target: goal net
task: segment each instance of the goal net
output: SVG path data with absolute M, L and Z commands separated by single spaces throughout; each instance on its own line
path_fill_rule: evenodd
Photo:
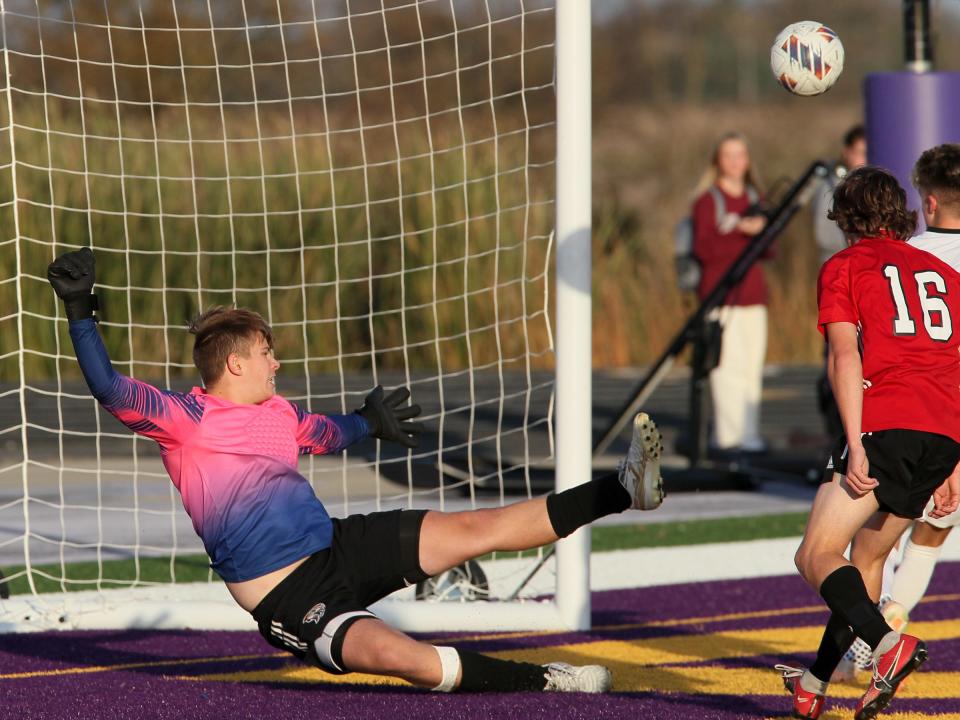
M 547 0 L 349 0 L 335 2 L 167 0 L 41 3 L 30 0 L 1 0 L 4 86 L 0 100 L 0 566 L 0 627 L 144 625 L 250 627 L 251 618 L 233 605 L 207 561 L 152 441 L 136 437 L 95 405 L 80 375 L 61 308 L 46 280 L 46 266 L 57 254 L 88 245 L 95 250 L 102 335 L 117 370 L 160 387 L 185 390 L 197 383 L 186 322 L 208 306 L 235 304 L 260 311 L 274 328 L 280 393 L 316 412 L 350 412 L 374 385 L 407 385 L 423 408 L 427 431 L 421 446 L 410 453 L 369 440 L 341 455 L 301 459 L 301 471 L 334 516 L 404 507 L 456 510 L 509 503 L 553 488 L 555 354 L 551 328 L 557 155 L 556 10 Z M 543 554 L 495 556 L 433 585 L 382 603 L 384 616 L 410 629 L 559 626 L 555 560 Z M 584 543 L 569 561 L 585 583 Z M 499 603 L 443 602 L 488 597 Z

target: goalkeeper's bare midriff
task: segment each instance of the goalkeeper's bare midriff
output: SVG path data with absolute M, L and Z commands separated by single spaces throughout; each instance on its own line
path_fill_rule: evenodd
M 262 576 L 254 579 L 241 582 L 227 582 L 226 586 L 237 603 L 248 612 L 252 612 L 268 593 L 299 566 L 309 558 L 305 557 L 291 564 Z

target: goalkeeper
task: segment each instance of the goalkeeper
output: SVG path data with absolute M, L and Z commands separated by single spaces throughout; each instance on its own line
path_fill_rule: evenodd
M 205 387 L 182 393 L 158 389 L 115 372 L 96 327 L 95 259 L 89 248 L 59 256 L 48 268 L 48 279 L 64 305 L 78 362 L 93 396 L 128 429 L 157 441 L 165 467 L 217 572 L 238 604 L 252 614 L 267 642 L 331 673 L 362 672 L 400 677 L 420 687 L 443 691 L 605 691 L 611 687 L 610 671 L 601 666 L 540 665 L 512 662 L 415 640 L 378 620 L 366 607 L 397 590 L 492 551 L 516 551 L 548 544 L 603 516 L 633 508 L 654 509 L 664 497 L 659 474 L 660 434 L 644 413 L 637 416 L 629 455 L 619 472 L 569 490 L 499 508 L 450 513 L 399 509 L 332 520 L 297 467 L 298 455 L 336 453 L 369 436 L 415 448 L 422 429 L 419 406 L 405 404 L 410 391 L 401 388 L 386 396 L 379 386 L 369 394 L 360 410 L 348 415 L 312 414 L 275 393 L 275 377 L 280 364 L 274 357 L 272 331 L 260 314 L 244 309 L 212 308 L 193 321 L 193 358 Z

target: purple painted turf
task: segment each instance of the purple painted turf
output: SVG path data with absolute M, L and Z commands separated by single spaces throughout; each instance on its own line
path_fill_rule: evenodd
M 126 631 L 50 633 L 0 637 L 0 674 L 63 668 L 254 654 L 253 659 L 131 669 L 87 674 L 0 681 L 0 703 L 5 717 L 50 720 L 73 718 L 149 718 L 166 719 L 322 717 L 326 720 L 414 716 L 425 718 L 593 718 L 688 718 L 725 720 L 785 715 L 788 697 L 636 693 L 597 696 L 540 694 L 442 696 L 408 689 L 380 689 L 366 687 L 184 681 L 175 676 L 283 667 L 293 659 L 271 657 L 276 652 L 255 633 Z M 594 632 L 464 643 L 472 649 L 502 649 L 594 641 L 600 638 L 638 638 L 709 631 L 816 624 L 826 619 L 824 610 L 772 618 L 757 618 L 665 627 L 614 629 L 609 626 L 818 605 L 818 597 L 795 576 L 594 593 Z M 930 670 L 960 670 L 960 640 L 931 642 Z M 930 700 L 896 699 L 896 711 L 960 712 L 960 689 L 957 698 Z M 929 594 L 960 593 L 960 563 L 943 563 L 936 572 Z M 735 667 L 767 667 L 790 658 L 778 657 L 775 648 L 758 647 L 756 656 L 712 663 Z M 913 614 L 917 620 L 956 619 L 960 602 L 925 603 Z M 852 707 L 854 701 L 836 701 L 837 706 Z

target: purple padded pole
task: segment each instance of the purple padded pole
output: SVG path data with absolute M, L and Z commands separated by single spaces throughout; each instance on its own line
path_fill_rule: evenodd
M 914 164 L 924 150 L 944 142 L 960 142 L 960 73 L 944 72 L 921 73 L 907 72 L 869 74 L 865 81 L 865 111 L 869 162 L 892 171 L 907 191 L 910 207 L 919 210 L 919 197 L 911 183 L 911 173 Z

